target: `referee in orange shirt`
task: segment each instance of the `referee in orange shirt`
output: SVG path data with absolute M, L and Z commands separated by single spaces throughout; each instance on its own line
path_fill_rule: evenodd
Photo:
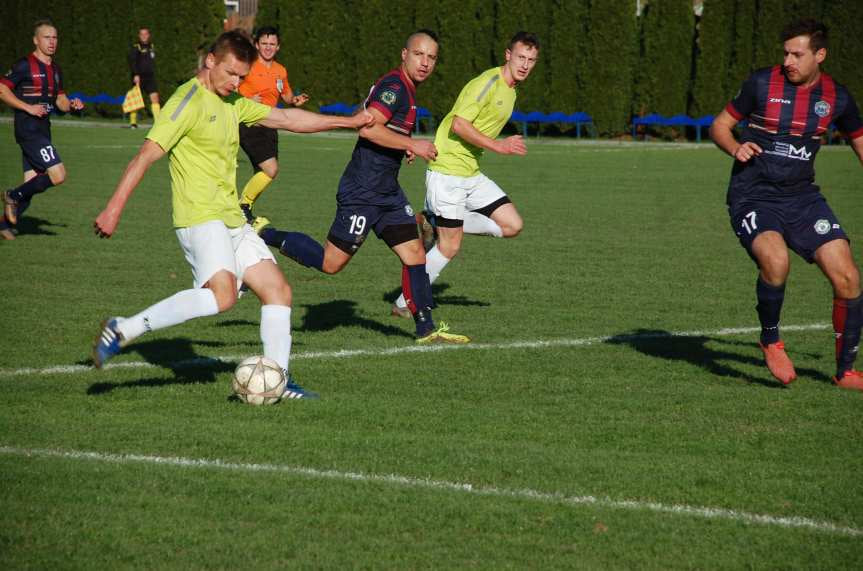
M 286 68 L 274 60 L 280 48 L 279 31 L 273 27 L 260 27 L 255 36 L 255 44 L 258 56 L 244 80 L 239 87 L 239 91 L 243 96 L 276 108 L 280 99 L 289 105 L 300 107 L 308 101 L 308 94 L 294 95 L 289 83 Z M 252 205 L 278 174 L 278 137 L 277 130 L 261 126 L 247 126 L 240 123 L 240 145 L 251 161 L 255 173 L 244 187 L 240 199 L 240 205 L 249 223 L 254 224 L 255 218 L 252 212 Z

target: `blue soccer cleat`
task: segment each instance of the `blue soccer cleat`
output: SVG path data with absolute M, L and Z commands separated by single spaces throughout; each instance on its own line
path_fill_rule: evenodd
M 94 343 L 92 354 L 93 363 L 96 368 L 101 368 L 107 360 L 120 352 L 124 340 L 122 335 L 117 329 L 117 325 L 120 318 L 112 317 L 102 322 L 102 328 Z
M 315 392 L 306 390 L 298 384 L 295 383 L 290 375 L 287 375 L 287 382 L 284 393 L 282 395 L 282 400 L 295 399 L 305 399 L 316 400 L 320 399 L 320 395 Z

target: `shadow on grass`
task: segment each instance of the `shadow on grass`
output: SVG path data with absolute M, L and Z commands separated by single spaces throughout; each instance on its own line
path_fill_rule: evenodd
M 149 341 L 133 344 L 125 351 L 139 353 L 147 363 L 172 370 L 173 378 L 146 378 L 123 382 L 105 382 L 95 383 L 87 389 L 87 395 L 101 395 L 117 389 L 144 387 L 157 387 L 180 384 L 201 384 L 215 382 L 217 374 L 234 371 L 234 364 L 198 355 L 194 349 L 194 345 L 214 347 L 222 347 L 225 343 L 204 341 L 194 341 L 182 338 Z
M 645 355 L 676 361 L 683 361 L 699 367 L 714 375 L 742 380 L 749 383 L 762 385 L 769 388 L 785 388 L 780 382 L 772 378 L 764 365 L 763 358 L 741 354 L 737 349 L 744 348 L 751 350 L 753 343 L 707 336 L 687 336 L 673 335 L 666 330 L 637 329 L 630 332 L 619 334 L 607 339 L 606 344 L 627 345 Z M 755 377 L 738 370 L 724 362 L 736 363 L 761 367 L 764 372 L 764 376 Z M 798 376 L 806 376 L 824 382 L 832 382 L 830 377 L 814 369 L 797 369 Z M 721 345 L 719 349 L 708 347 L 708 343 Z
M 442 294 L 452 286 L 446 283 L 434 283 L 432 287 L 433 298 L 436 304 L 440 306 L 446 305 L 463 306 L 472 306 L 487 307 L 492 304 L 484 301 L 472 300 L 460 295 L 444 295 Z M 389 303 L 393 303 L 401 294 L 403 290 L 399 287 L 386 292 L 383 296 L 383 300 Z
M 53 236 L 58 234 L 48 228 L 67 228 L 66 224 L 53 223 L 45 219 L 28 216 L 22 217 L 18 220 L 17 228 L 19 235 L 48 235 Z
M 413 334 L 397 326 L 387 325 L 375 320 L 368 319 L 357 314 L 356 309 L 356 302 L 348 300 L 335 300 L 328 302 L 301 306 L 307 309 L 302 321 L 302 325 L 294 330 L 306 332 L 331 330 L 340 327 L 362 327 L 389 336 L 398 336 L 413 339 Z M 389 317 L 388 308 L 385 314 L 382 310 L 383 319 L 396 319 Z

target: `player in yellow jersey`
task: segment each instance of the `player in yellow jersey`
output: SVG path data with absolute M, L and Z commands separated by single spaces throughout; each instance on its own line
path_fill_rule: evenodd
M 167 102 L 138 153 L 128 165 L 105 209 L 99 214 L 94 223 L 97 235 L 107 239 L 114 234 L 126 202 L 150 166 L 164 155 L 169 153 L 174 227 L 183 252 L 192 269 L 194 287 L 177 293 L 128 318 L 113 317 L 106 320 L 94 345 L 93 358 L 96 367 L 100 367 L 126 344 L 146 332 L 175 325 L 190 319 L 224 312 L 235 304 L 241 284 L 254 292 L 262 302 L 260 330 L 264 356 L 279 362 L 287 376 L 291 344 L 290 324 L 292 292 L 268 248 L 247 223 L 236 199 L 236 159 L 239 142 L 238 127 L 240 123 L 257 124 L 299 132 L 315 132 L 338 128 L 357 128 L 373 124 L 373 117 L 365 112 L 349 117 L 330 117 L 295 109 L 276 109 L 234 94 L 257 54 L 254 47 L 244 33 L 232 30 L 221 35 L 213 45 L 196 77 L 181 85 Z M 310 394 L 290 380 L 284 398 L 309 398 Z
M 521 31 L 514 35 L 505 51 L 505 63 L 501 66 L 487 70 L 469 82 L 462 90 L 453 108 L 438 127 L 434 143 L 438 153 L 436 159 L 430 162 L 426 177 L 425 214 L 437 229 L 437 244 L 426 253 L 426 268 L 430 281 L 434 282 L 442 270 L 459 251 L 464 233 L 509 238 L 517 236 L 523 227 L 522 218 L 508 196 L 490 179 L 480 172 L 479 160 L 485 150 L 507 155 L 525 155 L 527 151 L 522 136 L 516 135 L 500 140 L 496 138 L 511 117 L 516 98 L 516 86 L 526 80 L 537 61 L 540 41 L 534 34 Z M 392 315 L 410 318 L 404 297 L 400 295 L 392 309 Z

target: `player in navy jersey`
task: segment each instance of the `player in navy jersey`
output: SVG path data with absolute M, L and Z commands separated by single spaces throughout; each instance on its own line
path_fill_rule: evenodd
M 64 92 L 62 72 L 53 59 L 58 42 L 57 30 L 50 21 L 42 20 L 35 24 L 33 42 L 36 48 L 30 55 L 17 61 L 0 81 L 0 99 L 15 110 L 14 127 L 16 140 L 22 151 L 25 184 L 4 192 L 4 218 L 0 226 L 0 235 L 6 239 L 15 239 L 12 230 L 22 212 L 28 207 L 33 196 L 64 182 L 66 175 L 65 167 L 51 141 L 49 114 L 56 108 L 63 112 L 82 109 L 85 105 L 78 99 L 69 99 Z
M 376 125 L 361 130 L 350 160 L 340 180 L 337 198 L 338 208 L 324 247 L 305 234 L 265 228 L 259 232 L 266 242 L 297 262 L 328 274 L 335 274 L 342 270 L 358 250 L 371 230 L 390 247 L 402 262 L 402 289 L 415 322 L 418 343 L 466 343 L 470 340 L 465 336 L 448 333 L 445 325 L 435 326 L 431 313 L 434 306 L 429 279 L 425 267 L 425 252 L 418 235 L 416 218 L 408 200 L 397 179 L 402 160 L 407 155 L 410 161 L 417 155 L 428 161 L 434 159 L 437 153 L 433 142 L 412 139 L 411 135 L 416 119 L 415 89 L 417 85 L 430 76 L 436 64 L 438 45 L 434 32 L 420 30 L 409 37 L 401 56 L 401 66 L 379 78 L 363 104 L 376 119 Z
M 832 122 L 847 136 L 856 155 L 863 163 L 863 121 L 851 93 L 819 69 L 827 54 L 827 29 L 811 19 L 790 24 L 782 33 L 785 55 L 783 65 L 756 71 L 744 83 L 739 93 L 716 118 L 710 130 L 715 144 L 735 159 L 727 196 L 727 202 L 732 226 L 740 241 L 760 270 L 756 285 L 757 309 L 762 330 L 759 343 L 771 374 L 786 386 L 797 377 L 779 332 L 780 314 L 790 267 L 789 248 L 810 263 L 815 262 L 831 283 L 834 292 L 833 315 L 837 369 L 834 381 L 839 387 L 863 390 L 863 374 L 853 369 L 860 337 L 863 312 L 859 270 L 853 259 L 848 238 L 814 180 L 814 164 L 822 136 Z M 749 120 L 738 141 L 732 130 L 740 120 Z

